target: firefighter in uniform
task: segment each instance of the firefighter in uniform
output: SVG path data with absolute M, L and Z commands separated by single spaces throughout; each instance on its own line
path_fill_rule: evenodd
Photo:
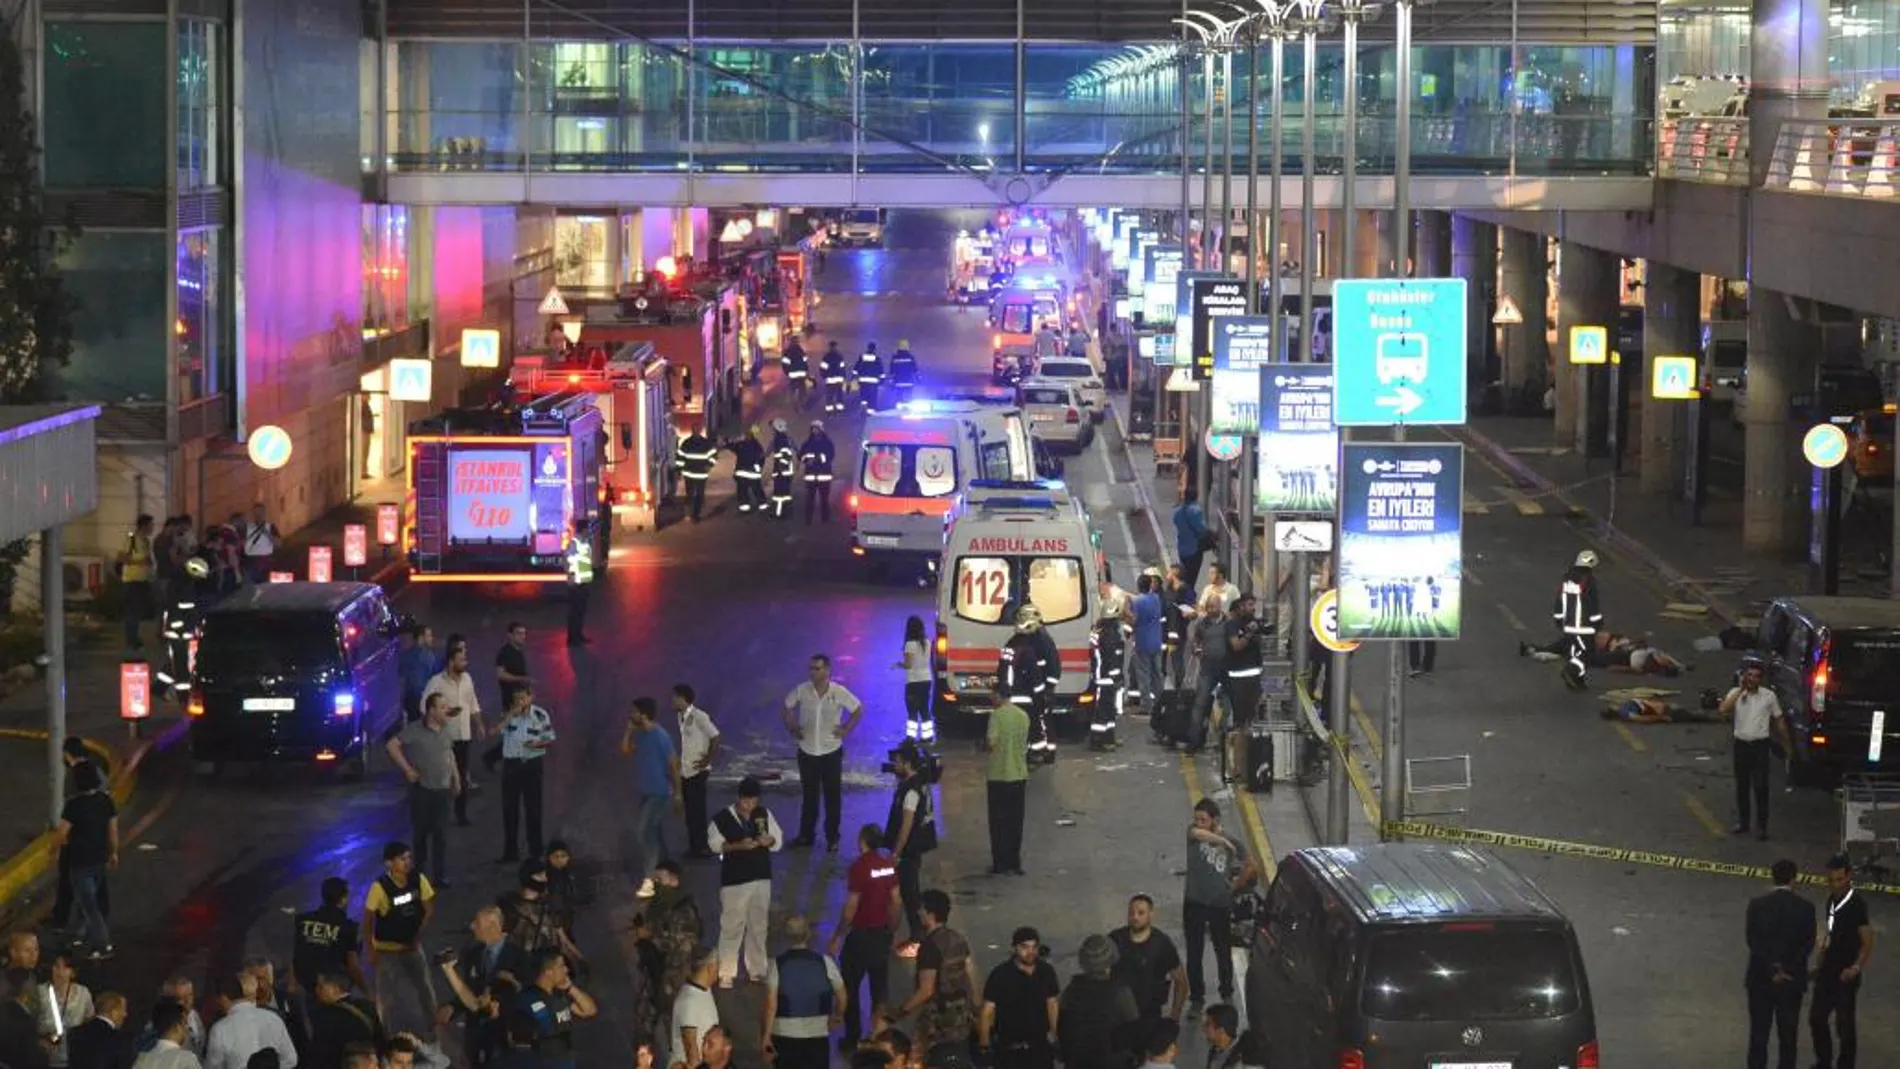
M 692 521 L 697 524 L 701 520 L 707 483 L 710 478 L 716 458 L 716 448 L 700 429 L 694 429 L 681 438 L 676 449 L 676 464 L 681 472 L 687 497 L 688 512 Z
M 1060 673 L 1059 653 L 1043 627 L 1042 614 L 1036 606 L 1024 604 L 1014 613 L 1015 631 L 1001 652 L 997 674 L 999 687 L 1006 699 L 1029 712 L 1030 724 L 1027 757 L 1029 763 L 1054 763 L 1056 747 L 1049 730 L 1049 710 Z
M 1090 748 L 1094 750 L 1114 749 L 1119 746 L 1116 729 L 1122 702 L 1122 682 L 1126 657 L 1121 620 L 1114 618 L 1102 618 L 1097 621 L 1091 636 L 1091 677 L 1095 699 L 1091 725 Z
M 738 512 L 743 516 L 756 511 L 762 513 L 767 510 L 763 482 L 765 463 L 765 451 L 758 439 L 758 429 L 756 425 L 748 428 L 745 436 L 726 442 L 723 446 L 735 455 L 734 484 Z
M 894 406 L 910 400 L 917 384 L 918 372 L 916 358 L 909 348 L 908 340 L 899 340 L 897 349 L 890 357 L 888 368 L 888 377 L 892 392 L 891 399 Z
M 810 434 L 800 449 L 800 457 L 806 494 L 805 517 L 808 525 L 812 524 L 815 509 L 825 522 L 829 522 L 829 497 L 834 474 L 835 448 L 827 434 L 822 420 L 814 419 L 810 425 Z
M 193 554 L 184 563 L 180 580 L 170 585 L 170 599 L 160 618 L 160 632 L 167 658 L 165 666 L 157 674 L 157 681 L 166 687 L 169 696 L 181 699 L 191 689 L 192 673 L 191 645 L 204 617 L 201 606 L 209 603 L 208 579 L 210 572 L 209 562 L 202 556 Z
M 568 550 L 566 563 L 568 590 L 567 623 L 567 640 L 569 646 L 583 645 L 589 641 L 584 633 L 584 627 L 588 601 L 594 580 L 594 560 L 590 541 L 577 526 Z
M 1596 635 L 1603 621 L 1593 570 L 1599 562 L 1596 553 L 1587 549 L 1577 554 L 1571 567 L 1564 573 L 1552 618 L 1560 628 L 1567 646 L 1562 676 L 1566 686 L 1575 691 L 1586 690 L 1588 661 L 1594 649 Z
M 771 510 L 774 519 L 789 519 L 792 499 L 792 492 L 796 463 L 796 452 L 787 432 L 787 422 L 782 418 L 772 421 L 774 434 L 768 449 L 771 479 Z
M 845 408 L 845 387 L 847 375 L 845 359 L 836 342 L 831 341 L 820 362 L 820 373 L 824 387 L 823 409 L 827 412 L 843 412 Z
M 854 371 L 859 391 L 859 400 L 867 412 L 877 409 L 878 394 L 883 375 L 883 362 L 877 351 L 876 342 L 867 342 L 865 351 L 858 357 Z
M 786 343 L 781 357 L 781 368 L 784 373 L 795 403 L 802 408 L 808 394 L 810 385 L 807 355 L 804 349 L 797 339 L 793 338 Z

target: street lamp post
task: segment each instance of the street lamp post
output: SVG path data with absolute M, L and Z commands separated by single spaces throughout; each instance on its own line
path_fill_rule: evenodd
M 1222 257 L 1213 245 L 1215 229 L 1211 215 L 1215 141 L 1214 114 L 1217 100 L 1224 96 L 1228 101 L 1226 172 L 1231 175 L 1232 155 L 1231 94 L 1230 77 L 1215 91 L 1215 53 L 1222 55 L 1222 73 L 1231 76 L 1231 54 L 1244 19 L 1225 21 L 1204 12 L 1191 11 L 1185 16 L 1203 28 L 1203 39 L 1207 49 L 1204 71 L 1207 77 L 1206 166 L 1203 184 L 1203 222 L 1200 263 L 1202 270 L 1219 270 Z M 1193 449 L 1212 423 L 1212 390 L 1205 383 L 1199 390 L 1198 423 L 1193 436 L 1184 436 L 1184 449 Z M 1212 511 L 1214 503 L 1210 499 L 1213 463 L 1211 457 L 1204 460 L 1197 458 L 1194 466 L 1196 498 L 1205 510 Z M 1228 185 L 1224 180 L 1223 217 L 1227 214 Z M 1220 225 L 1223 241 L 1228 222 L 1224 217 Z M 1190 362 L 1197 355 L 1189 352 Z
M 1316 91 L 1317 39 L 1322 27 L 1322 3 L 1318 0 L 1297 0 L 1296 26 L 1303 37 L 1301 164 L 1301 273 L 1300 338 L 1307 360 L 1311 360 L 1318 243 L 1316 222 L 1314 159 L 1316 152 L 1316 120 L 1314 99 Z
M 1283 169 L 1281 145 L 1284 117 L 1283 97 L 1285 20 L 1292 4 L 1274 0 L 1258 0 L 1261 7 L 1250 36 L 1247 199 L 1248 239 L 1246 282 L 1249 311 L 1260 312 L 1258 270 L 1261 259 L 1261 219 L 1258 211 L 1259 139 L 1258 87 L 1259 83 L 1258 43 L 1263 33 L 1271 43 L 1270 206 L 1265 228 L 1265 251 L 1269 293 L 1266 312 L 1270 318 L 1269 359 L 1282 359 L 1277 352 L 1279 329 L 1279 275 L 1274 266 L 1278 251 Z M 1252 578 L 1258 433 L 1243 438 L 1240 509 L 1242 538 L 1240 573 L 1248 583 Z M 1278 567 L 1270 537 L 1261 546 L 1263 585 L 1256 593 L 1265 600 L 1272 618 L 1279 624 Z M 1270 534 L 1273 519 L 1269 515 L 1267 526 Z

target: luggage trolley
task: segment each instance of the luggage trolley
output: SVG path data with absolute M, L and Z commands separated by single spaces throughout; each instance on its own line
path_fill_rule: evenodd
M 1838 794 L 1842 812 L 1841 849 L 1854 863 L 1854 877 L 1872 882 L 1890 882 L 1896 871 L 1896 865 L 1882 863 L 1900 857 L 1900 778 L 1861 774 L 1845 776 Z

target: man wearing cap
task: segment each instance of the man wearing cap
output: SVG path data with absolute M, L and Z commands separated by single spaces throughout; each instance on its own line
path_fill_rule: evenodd
M 826 432 L 823 420 L 814 418 L 810 424 L 810 434 L 799 450 L 806 493 L 805 518 L 809 526 L 813 521 L 814 510 L 819 513 L 825 523 L 830 521 L 829 503 L 836 449 Z
M 1034 927 L 1023 926 L 1013 932 L 1010 958 L 993 969 L 986 980 L 978 1025 L 979 1045 L 986 1054 L 985 1061 L 995 1069 L 1053 1069 L 1060 983 L 1053 968 L 1043 958 L 1039 934 Z
M 1115 943 L 1108 937 L 1096 933 L 1085 938 L 1078 951 L 1079 973 L 1073 977 L 1060 997 L 1058 1011 L 1058 1051 L 1064 1066 L 1126 1067 L 1135 1064 L 1143 1019 L 1130 987 L 1114 973 L 1120 957 Z
M 771 891 L 771 853 L 782 849 L 782 832 L 774 816 L 760 804 L 761 786 L 757 779 L 748 775 L 739 782 L 737 802 L 715 816 L 708 831 L 708 846 L 721 858 L 720 921 L 718 975 L 721 988 L 731 988 L 737 977 L 742 950 L 748 977 L 757 982 L 764 981 L 767 962 L 765 946 Z

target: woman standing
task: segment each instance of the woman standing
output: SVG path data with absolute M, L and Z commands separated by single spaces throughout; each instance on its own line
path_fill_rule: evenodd
M 904 671 L 907 720 L 905 738 L 932 745 L 936 740 L 936 725 L 931 712 L 931 691 L 933 684 L 933 673 L 924 623 L 920 616 L 912 615 L 907 619 L 901 659 L 896 666 Z
M 91 1020 L 95 1013 L 93 998 L 88 988 L 77 981 L 71 953 L 62 953 L 52 957 L 48 997 L 40 999 L 40 1032 L 52 1045 L 48 1063 L 56 1069 L 63 1069 L 68 1063 L 67 1034 Z

